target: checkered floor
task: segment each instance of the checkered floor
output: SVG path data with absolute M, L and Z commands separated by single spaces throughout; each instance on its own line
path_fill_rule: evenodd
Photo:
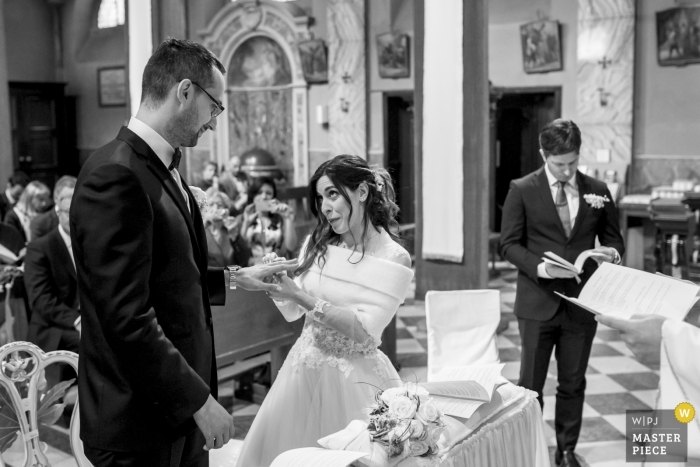
M 655 404 L 658 382 L 658 368 L 651 368 L 637 362 L 620 338 L 617 331 L 599 325 L 594 342 L 587 375 L 587 386 L 583 425 L 577 451 L 591 467 L 633 466 L 641 464 L 625 463 L 625 426 L 624 415 L 626 410 L 650 410 Z M 398 310 L 397 331 L 397 351 L 401 377 L 408 380 L 419 379 L 424 381 L 427 371 L 427 340 L 424 302 L 410 299 Z M 501 306 L 503 319 L 508 321 L 508 327 L 497 337 L 501 361 L 506 364 L 502 375 L 517 384 L 520 364 L 520 341 L 517 321 L 512 311 L 516 293 L 515 283 L 517 271 L 505 263 L 496 263 L 501 274 L 489 282 L 489 288 L 501 290 Z M 544 417 L 548 442 L 552 454 L 555 446 L 554 417 L 554 407 L 556 390 L 556 363 L 553 357 L 544 391 L 545 400 Z M 237 439 L 244 438 L 259 406 L 246 402 L 228 399 L 233 403 Z M 221 391 L 230 397 L 231 387 L 222 387 Z

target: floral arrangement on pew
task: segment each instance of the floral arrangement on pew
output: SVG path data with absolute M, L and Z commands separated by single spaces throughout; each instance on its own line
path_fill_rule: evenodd
M 354 465 L 374 467 L 391 467 L 408 457 L 422 458 L 418 465 L 430 465 L 438 463 L 440 450 L 438 443 L 445 428 L 444 416 L 430 398 L 427 390 L 412 383 L 404 383 L 402 386 L 378 391 L 375 395 L 375 403 L 368 409 L 370 422 L 355 420 L 350 423 L 346 429 L 317 441 L 325 448 L 369 452 L 369 456 L 358 460 Z

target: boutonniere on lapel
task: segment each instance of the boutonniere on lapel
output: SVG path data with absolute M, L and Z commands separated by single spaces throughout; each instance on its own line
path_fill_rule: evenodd
M 189 186 L 190 190 L 194 196 L 195 200 L 200 212 L 203 212 L 208 205 L 207 200 L 207 194 L 203 190 L 198 187 L 193 186 Z
M 586 202 L 594 209 L 601 209 L 604 207 L 604 203 L 610 201 L 606 194 L 602 196 L 594 194 L 584 194 L 583 197 Z

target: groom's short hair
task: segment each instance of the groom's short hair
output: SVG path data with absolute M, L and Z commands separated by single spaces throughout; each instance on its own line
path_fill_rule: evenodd
M 544 126 L 539 135 L 539 140 L 540 146 L 545 156 L 567 154 L 572 152 L 579 153 L 581 145 L 581 133 L 579 128 L 573 121 L 564 119 L 557 119 Z
M 160 44 L 148 61 L 143 73 L 141 102 L 157 106 L 165 100 L 172 87 L 186 78 L 204 88 L 209 87 L 213 84 L 214 77 L 211 69 L 216 68 L 225 75 L 225 68 L 213 53 L 200 44 L 192 41 L 169 38 Z

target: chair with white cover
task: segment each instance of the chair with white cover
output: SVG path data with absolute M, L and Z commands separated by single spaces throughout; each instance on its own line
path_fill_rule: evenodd
M 24 444 L 24 461 L 21 465 L 26 467 L 39 465 L 50 466 L 46 453 L 47 445 L 39 440 L 39 424 L 43 422 L 47 424 L 54 423 L 62 413 L 65 407 L 64 392 L 68 383 L 60 383 L 52 388 L 46 388 L 45 371 L 47 366 L 58 363 L 70 365 L 78 373 L 78 355 L 68 351 L 54 351 L 46 353 L 32 343 L 17 341 L 0 347 L 0 413 L 3 417 L 0 423 L 1 436 L 0 445 L 6 449 L 11 442 L 15 446 Z M 69 434 L 71 448 L 78 467 L 93 467 L 83 453 L 83 446 L 79 436 L 79 409 L 77 399 L 72 410 Z M 4 467 L 4 461 L 0 457 L 0 467 Z M 13 436 L 20 436 L 14 443 Z
M 429 291 L 425 296 L 428 351 L 428 381 L 435 381 L 435 375 L 442 369 L 449 366 L 463 366 L 480 364 L 499 363 L 499 357 L 496 339 L 496 330 L 500 320 L 500 292 L 496 290 L 457 290 L 453 291 Z

